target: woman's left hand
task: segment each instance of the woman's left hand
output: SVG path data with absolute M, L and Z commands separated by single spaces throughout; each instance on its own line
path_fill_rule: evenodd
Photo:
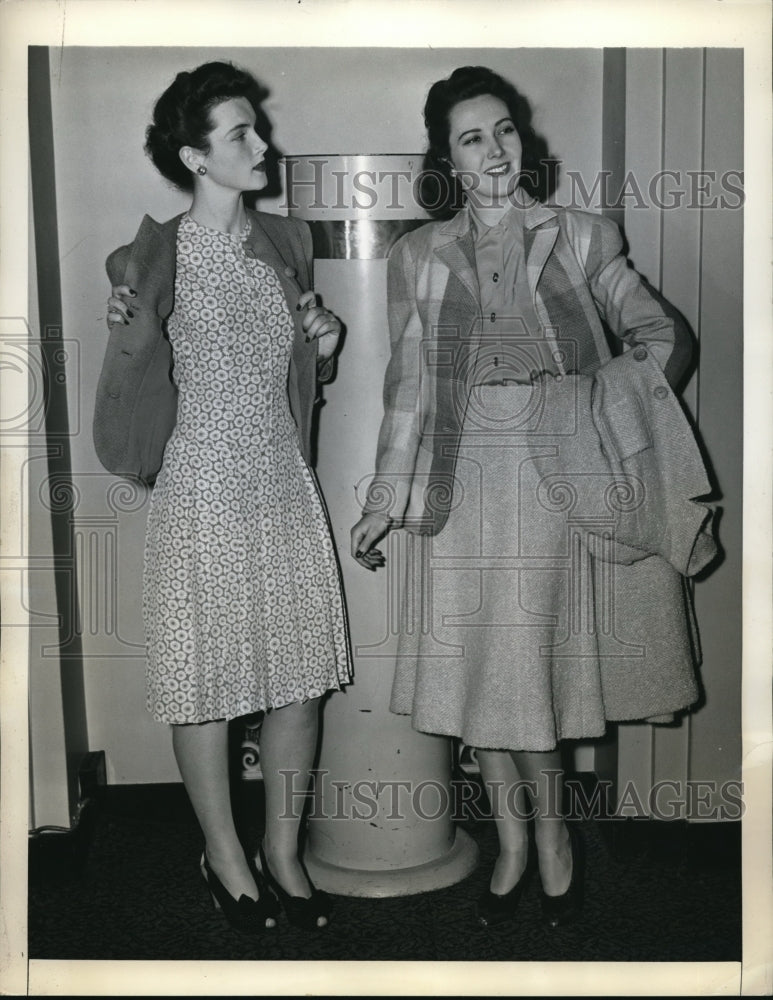
M 320 358 L 325 359 L 330 357 L 336 349 L 341 331 L 341 322 L 330 310 L 318 305 L 315 293 L 311 290 L 302 294 L 299 299 L 298 308 L 306 310 L 302 320 L 302 326 L 308 341 L 314 339 L 318 340 L 318 353 Z

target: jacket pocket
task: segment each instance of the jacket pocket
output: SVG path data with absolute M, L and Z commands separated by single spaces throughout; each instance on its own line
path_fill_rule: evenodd
M 612 456 L 621 462 L 654 446 L 646 415 L 639 401 L 633 393 L 629 398 L 615 401 L 602 407 L 601 416 L 605 431 L 605 449 L 609 446 L 612 452 Z

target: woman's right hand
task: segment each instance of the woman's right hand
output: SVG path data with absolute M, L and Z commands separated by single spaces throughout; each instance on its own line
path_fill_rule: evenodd
M 138 308 L 132 301 L 136 296 L 136 292 L 127 285 L 112 286 L 111 295 L 107 301 L 108 308 L 107 317 L 107 323 L 109 328 L 116 322 L 124 324 L 128 323 Z
M 373 513 L 369 513 L 364 515 L 351 530 L 351 555 L 364 567 L 374 571 L 379 567 L 385 565 L 385 558 L 382 552 L 378 549 L 373 548 L 376 542 L 388 532 L 392 520 L 384 515 Z

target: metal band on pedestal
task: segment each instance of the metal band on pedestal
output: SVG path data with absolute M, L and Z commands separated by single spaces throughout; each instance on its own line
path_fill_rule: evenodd
M 346 260 L 363 259 L 368 260 L 386 258 L 395 242 L 405 233 L 424 224 L 425 220 L 326 220 L 309 222 L 312 234 L 315 260 L 330 259 Z

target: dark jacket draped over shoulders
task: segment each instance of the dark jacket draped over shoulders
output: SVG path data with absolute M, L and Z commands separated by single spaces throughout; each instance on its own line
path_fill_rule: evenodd
M 177 415 L 177 390 L 173 380 L 173 356 L 165 325 L 174 308 L 177 234 L 182 214 L 160 224 L 146 214 L 133 241 L 113 251 L 105 263 L 111 286 L 127 284 L 136 292 L 134 316 L 126 323 L 112 326 L 97 389 L 93 425 L 94 445 L 101 464 L 110 472 L 152 483 L 162 466 L 164 448 L 174 428 Z M 290 408 L 296 423 L 302 452 L 307 462 L 311 460 L 311 423 L 319 384 L 332 376 L 333 360 L 318 361 L 316 340 L 306 343 L 301 314 L 296 308 L 300 295 L 313 287 L 311 236 L 306 222 L 260 212 L 248 211 L 251 227 L 244 252 L 273 267 L 281 283 L 296 326 L 288 382 Z

